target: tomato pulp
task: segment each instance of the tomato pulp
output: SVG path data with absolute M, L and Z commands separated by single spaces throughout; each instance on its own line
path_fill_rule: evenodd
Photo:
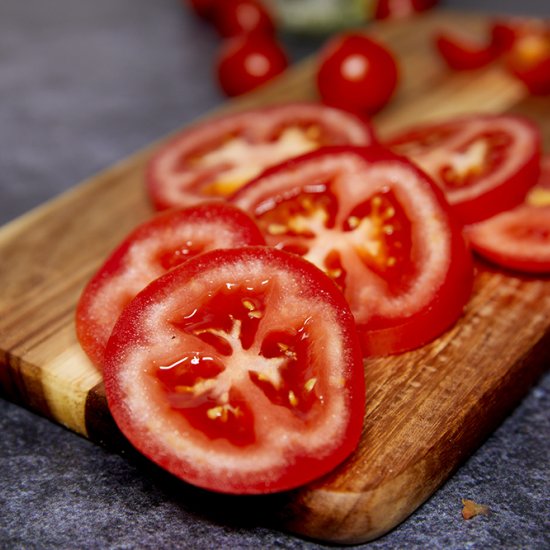
M 343 297 L 331 281 L 313 265 L 292 254 L 263 246 L 205 252 L 168 272 L 136 296 L 120 316 L 107 347 L 104 374 L 108 405 L 122 432 L 139 451 L 185 481 L 214 491 L 245 494 L 281 491 L 301 485 L 331 470 L 353 451 L 359 441 L 364 415 L 364 373 L 352 316 Z
M 202 122 L 180 134 L 154 156 L 148 166 L 147 183 L 151 199 L 157 209 L 188 205 L 210 199 L 228 196 L 266 168 L 287 159 L 326 145 L 368 145 L 374 141 L 372 130 L 369 124 L 353 115 L 336 109 L 313 103 L 295 103 L 237 113 Z
M 228 248 L 264 244 L 264 239 L 253 221 L 243 212 L 227 204 L 216 203 L 202 205 L 161 213 L 137 227 L 111 254 L 84 289 L 77 306 L 76 317 L 77 337 L 84 351 L 96 366 L 101 368 L 106 344 L 116 320 L 127 303 L 150 282 L 172 268 L 199 253 L 216 248 Z
M 454 222 L 448 205 L 432 181 L 407 160 L 379 147 L 367 148 L 325 148 L 293 160 L 267 171 L 235 194 L 231 200 L 254 217 L 269 245 L 301 255 L 326 272 L 343 291 L 354 315 L 365 355 L 388 354 L 414 348 L 432 340 L 457 320 L 470 294 L 473 275 L 471 258 L 462 236 L 461 226 Z

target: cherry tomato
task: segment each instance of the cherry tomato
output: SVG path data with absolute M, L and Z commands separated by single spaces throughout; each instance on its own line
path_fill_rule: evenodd
M 487 65 L 497 59 L 500 54 L 500 46 L 495 46 L 492 41 L 484 45 L 477 44 L 461 37 L 455 36 L 445 32 L 440 32 L 435 39 L 435 43 L 438 50 L 443 59 L 450 68 L 454 70 L 471 70 L 480 68 Z
M 438 0 L 378 0 L 376 5 L 375 16 L 376 19 L 396 19 L 405 18 L 414 15 L 419 12 L 425 11 L 433 7 L 438 4 Z
M 77 306 L 76 321 L 77 336 L 83 349 L 95 365 L 101 368 L 106 344 L 116 320 L 127 303 L 150 282 L 168 270 L 201 252 L 217 248 L 228 248 L 264 244 L 264 239 L 252 220 L 243 212 L 227 204 L 210 203 L 181 210 L 170 211 L 160 214 L 137 227 L 114 251 L 84 289 Z
M 536 186 L 532 188 L 523 204 L 513 209 L 501 213 L 480 223 L 469 226 L 465 228 L 472 247 L 478 254 L 501 266 L 530 273 L 550 273 L 550 154 L 542 159 L 540 179 Z
M 453 222 L 448 205 L 433 182 L 410 162 L 374 145 L 370 148 L 346 147 L 321 149 L 270 169 L 236 193 L 232 201 L 252 215 L 265 236 L 268 244 L 302 256 L 324 270 L 342 290 L 352 310 L 365 354 L 380 355 L 405 351 L 429 342 L 455 322 L 471 292 L 473 273 L 470 255 L 462 236 L 462 228 Z
M 261 34 L 247 34 L 230 39 L 223 44 L 217 59 L 216 70 L 219 83 L 226 96 L 237 96 L 250 91 L 269 81 L 286 70 L 288 61 L 285 51 L 275 39 Z
M 214 16 L 214 23 L 219 33 L 223 37 L 234 37 L 242 34 L 255 33 L 260 33 L 272 36 L 275 32 L 275 25 L 271 15 L 262 2 L 255 0 L 218 0 Z
M 544 29 L 541 29 L 537 32 L 526 33 L 517 38 L 506 56 L 506 67 L 513 75 L 522 81 L 530 93 L 534 95 L 545 95 L 550 94 L 550 25 Z
M 268 493 L 297 487 L 330 471 L 356 448 L 364 417 L 364 372 L 351 314 L 342 294 L 320 270 L 297 256 L 265 247 L 251 247 L 207 252 L 191 259 L 153 282 L 128 305 L 117 322 L 107 348 L 104 375 L 109 408 L 120 429 L 140 452 L 185 481 L 214 491 L 230 493 Z
M 517 36 L 517 33 L 512 23 L 505 20 L 494 20 L 491 26 L 491 43 L 494 49 L 501 53 L 508 51 L 512 46 Z
M 423 125 L 405 131 L 389 140 L 388 144 L 393 150 L 410 158 L 433 178 L 443 190 L 447 199 L 464 223 L 475 223 L 521 203 L 529 188 L 536 182 L 539 172 L 541 137 L 538 128 L 525 118 L 505 115 L 470 115 L 442 122 Z
M 332 39 L 322 50 L 320 54 L 317 75 L 317 86 L 321 97 L 325 103 L 348 110 L 370 115 L 376 113 L 390 100 L 396 89 L 398 81 L 398 68 L 392 53 L 381 44 L 364 35 L 352 34 L 342 34 Z
M 348 113 L 328 107 L 311 103 L 296 103 L 269 107 L 216 118 L 200 123 L 177 136 L 153 157 L 148 168 L 147 183 L 151 198 L 157 209 L 187 205 L 208 199 L 227 196 L 268 167 L 290 158 L 326 145 L 342 145 L 347 144 L 368 145 L 374 140 L 371 128 L 367 123 Z

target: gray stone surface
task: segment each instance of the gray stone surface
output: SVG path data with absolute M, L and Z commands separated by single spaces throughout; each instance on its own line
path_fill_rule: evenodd
M 212 78 L 212 62 L 219 41 L 210 28 L 181 9 L 177 0 L 95 0 L 87 3 L 70 0 L 0 0 L 0 224 L 14 218 L 224 101 Z M 320 546 L 269 527 L 261 515 L 262 499 L 220 498 L 185 486 L 133 455 L 118 455 L 97 446 L 52 423 L 6 401 L 0 399 L 0 549 L 113 548 L 315 548 Z M 374 548 L 550 548 L 549 495 L 550 374 L 546 376 L 481 448 L 425 505 L 391 533 L 367 546 Z M 510 1 L 456 1 L 445 2 L 450 7 L 550 16 L 548 0 Z M 464 496 L 489 505 L 493 514 L 466 522 L 459 516 Z M 318 44 L 287 38 L 295 59 L 313 51 Z

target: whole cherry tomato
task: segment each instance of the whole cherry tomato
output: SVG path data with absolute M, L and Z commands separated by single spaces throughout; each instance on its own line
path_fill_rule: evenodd
M 224 43 L 219 55 L 217 65 L 217 74 L 221 88 L 229 96 L 236 96 L 249 91 L 263 84 L 284 71 L 288 65 L 288 60 L 283 48 L 272 38 L 261 34 L 253 33 L 236 37 Z
M 221 36 L 226 37 L 231 37 L 254 32 L 258 32 L 264 34 L 273 35 L 275 31 L 275 25 L 271 15 L 263 4 L 257 0 L 217 0 L 213 16 L 213 20 L 216 27 Z
M 353 33 L 339 35 L 331 40 L 321 51 L 317 76 L 317 84 L 320 95 L 325 103 L 345 109 L 368 114 L 373 114 L 381 109 L 389 100 L 397 87 L 398 79 L 398 68 L 393 55 L 383 46 L 365 35 Z

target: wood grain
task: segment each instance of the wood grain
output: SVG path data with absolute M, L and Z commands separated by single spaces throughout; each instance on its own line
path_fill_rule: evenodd
M 501 273 L 479 264 L 473 296 L 461 320 L 452 329 L 428 346 L 399 356 L 366 360 L 365 369 L 368 394 L 362 442 L 353 456 L 329 476 L 309 486 L 269 502 L 264 512 L 277 517 L 279 525 L 308 537 L 345 544 L 374 539 L 398 524 L 434 492 L 510 411 L 550 361 L 550 281 Z M 143 188 L 144 165 L 158 144 L 153 145 L 8 225 L 0 229 L 0 389 L 2 395 L 36 411 L 82 435 L 112 446 L 124 444 L 106 408 L 101 377 L 79 348 L 74 333 L 74 310 L 80 291 L 108 253 L 130 229 L 152 214 Z M 437 12 L 411 21 L 378 24 L 368 30 L 398 53 L 403 77 L 397 97 L 373 122 L 381 137 L 415 122 L 434 120 L 469 112 L 512 112 L 530 115 L 540 123 L 546 147 L 550 148 L 550 100 L 527 98 L 523 89 L 497 65 L 467 74 L 447 72 L 432 48 L 429 36 L 443 26 L 483 34 L 487 21 L 478 16 Z M 316 98 L 313 83 L 314 61 L 307 61 L 260 91 L 223 107 L 223 112 L 279 102 Z

